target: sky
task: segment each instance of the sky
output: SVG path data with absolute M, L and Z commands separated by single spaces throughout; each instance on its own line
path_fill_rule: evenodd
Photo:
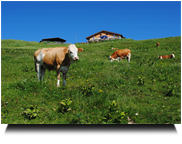
M 130 38 L 136 40 L 141 40 L 163 38 L 168 37 L 181 36 L 181 1 L 1 1 L 1 39 L 10 39 L 30 41 L 36 41 L 38 42 L 45 38 L 51 38 L 58 37 L 66 40 L 67 43 L 86 42 L 86 37 L 87 37 L 102 30 L 104 30 L 121 34 L 126 38 Z

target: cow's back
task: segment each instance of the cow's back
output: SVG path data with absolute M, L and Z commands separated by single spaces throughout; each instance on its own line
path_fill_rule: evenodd
M 118 55 L 118 56 L 122 57 L 120 56 L 126 57 L 128 54 L 129 52 L 131 55 L 131 51 L 128 49 L 124 49 L 122 50 L 118 50 L 116 51 Z
M 34 57 L 37 58 L 41 51 L 43 50 L 44 54 L 43 52 L 44 55 L 50 48 L 41 48 L 43 49 L 39 49 L 34 53 Z

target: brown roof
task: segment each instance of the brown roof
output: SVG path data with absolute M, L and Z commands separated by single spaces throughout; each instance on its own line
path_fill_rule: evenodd
M 113 34 L 123 37 L 123 35 L 121 34 L 116 33 L 104 30 L 100 31 L 94 34 L 87 37 L 85 38 L 87 39 L 102 32 L 112 33 Z

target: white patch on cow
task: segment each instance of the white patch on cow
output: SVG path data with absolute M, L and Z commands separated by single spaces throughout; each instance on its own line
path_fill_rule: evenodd
M 127 58 L 128 56 L 128 62 L 130 62 L 131 54 L 132 53 L 128 53 Z
M 113 61 L 110 55 L 109 58 L 110 62 L 112 62 Z
M 40 72 L 39 65 L 40 64 L 36 63 L 37 74 L 37 78 L 40 79 L 39 74 L 40 74 L 39 70 Z
M 162 56 L 160 56 L 160 59 L 162 59 Z
M 118 60 L 116 61 L 120 62 L 118 61 L 122 58 L 118 57 L 114 60 Z
M 175 58 L 175 56 L 176 55 L 172 54 L 172 58 Z
M 43 58 L 45 54 L 42 53 L 43 49 L 39 54 L 36 59 L 37 59 L 37 61 L 39 64 L 43 64 Z
M 67 66 L 63 66 L 60 68 L 60 72 L 65 73 L 68 71 L 68 67 Z
M 78 54 L 78 50 L 74 44 L 70 44 L 72 45 L 69 45 L 68 50 L 68 55 L 70 59 L 70 63 L 74 63 L 76 59 L 77 61 L 79 58 L 77 54 Z
M 57 87 L 61 86 L 60 85 L 60 80 L 57 80 Z

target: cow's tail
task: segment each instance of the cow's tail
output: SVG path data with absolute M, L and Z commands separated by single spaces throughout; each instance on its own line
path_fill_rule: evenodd
M 160 55 L 156 54 L 158 57 L 159 59 L 159 56 Z
M 34 55 L 34 58 L 35 70 L 37 73 L 36 61 L 36 57 Z

